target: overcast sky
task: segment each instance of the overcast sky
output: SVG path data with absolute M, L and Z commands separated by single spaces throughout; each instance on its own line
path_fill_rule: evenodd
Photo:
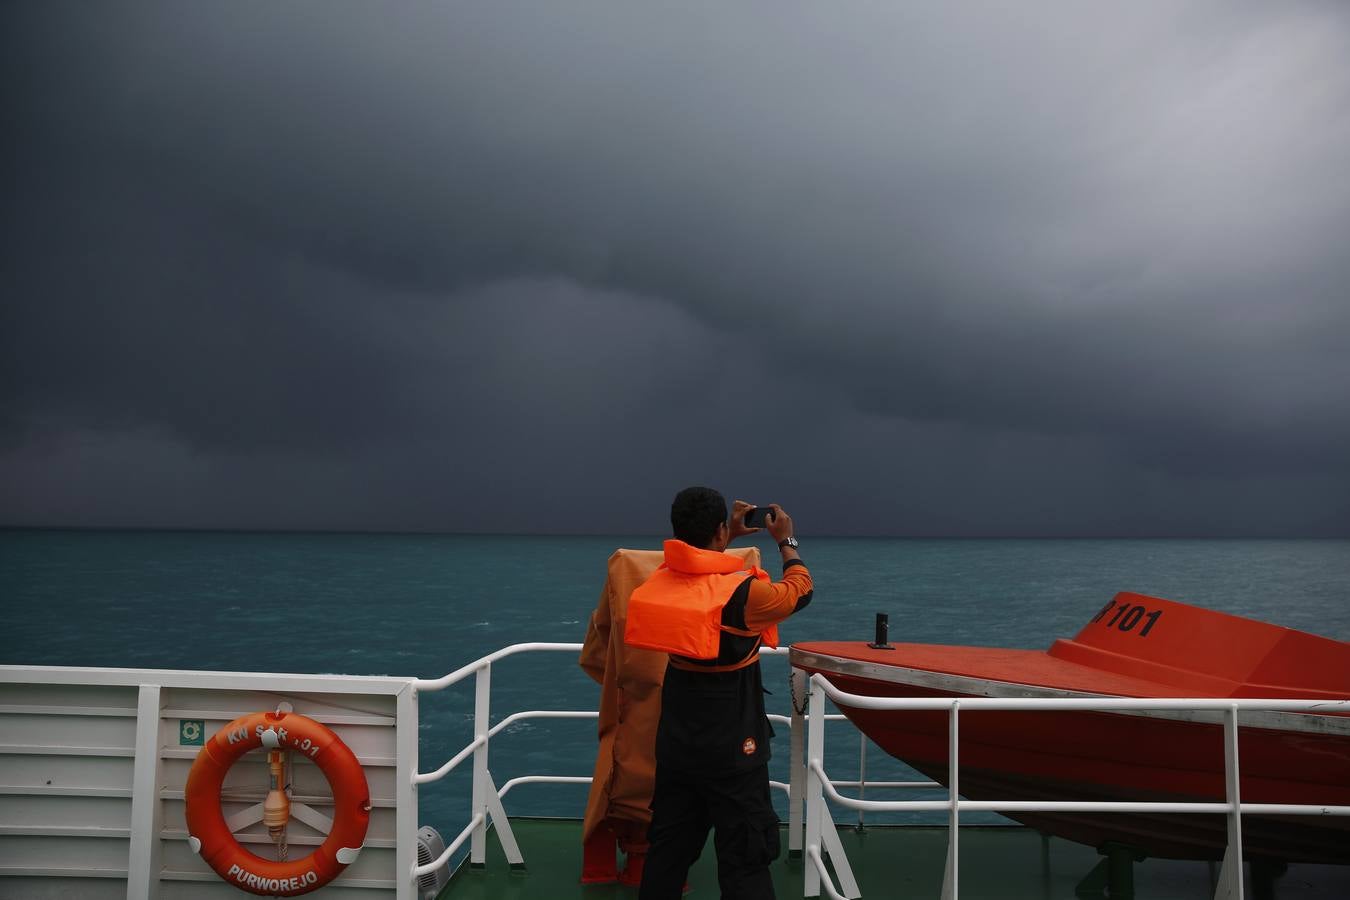
M 791 510 L 801 535 L 1348 535 L 1350 520 L 1350 4 L 1335 2 L 792 3 L 456 2 L 439 3 L 6 3 L 0 50 L 6 121 L 0 404 L 0 523 L 40 525 L 663 533 L 672 493 L 693 482 Z

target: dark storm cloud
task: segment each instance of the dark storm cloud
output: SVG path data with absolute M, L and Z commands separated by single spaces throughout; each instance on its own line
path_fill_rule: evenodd
M 681 481 L 702 479 L 772 493 L 791 483 L 801 505 L 842 531 L 1126 533 L 1343 532 L 1350 527 L 1350 369 L 1349 234 L 1350 44 L 1346 13 L 1336 4 L 1139 4 L 1123 10 L 1063 3 L 867 7 L 490 3 L 418 6 L 122 5 L 100 11 L 37 4 L 7 13 L 8 102 L 22 126 L 6 233 L 6 495 L 24 518 L 52 521 L 139 519 L 117 476 L 137 459 L 156 459 L 215 513 L 185 513 L 152 476 L 138 493 L 145 520 L 301 526 L 513 528 L 509 508 L 531 502 L 546 531 L 601 494 L 656 506 Z M 730 459 L 723 441 L 739 427 L 787 439 L 790 451 L 754 444 Z M 648 527 L 649 517 L 609 509 L 580 527 Z

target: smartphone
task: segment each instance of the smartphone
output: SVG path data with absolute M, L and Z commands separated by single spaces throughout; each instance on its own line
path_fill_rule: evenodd
M 745 527 L 756 528 L 761 528 L 766 527 L 768 523 L 774 516 L 772 508 L 768 507 L 755 507 L 746 513 L 744 520 Z

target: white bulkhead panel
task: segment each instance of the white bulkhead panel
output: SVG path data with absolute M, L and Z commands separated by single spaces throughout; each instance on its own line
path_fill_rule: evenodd
M 371 820 L 364 849 L 336 881 L 308 896 L 361 900 L 411 895 L 411 882 L 398 891 L 396 718 L 399 692 L 410 690 L 408 679 L 0 666 L 0 896 L 15 900 L 47 898 L 238 898 L 240 892 L 223 881 L 190 849 L 184 814 L 184 785 L 202 743 L 235 717 L 288 704 L 294 712 L 326 724 L 351 748 L 363 766 L 371 791 Z M 226 779 L 222 805 L 227 815 L 262 802 L 269 784 L 265 753 L 258 751 L 237 762 Z M 304 803 L 324 818 L 333 816 L 331 792 L 319 767 L 292 753 L 293 803 Z M 288 828 L 289 859 L 302 857 L 323 841 L 324 834 L 293 816 Z M 236 836 L 251 851 L 269 859 L 276 850 L 260 821 L 241 829 Z M 156 833 L 151 839 L 135 832 L 135 822 L 148 823 Z M 406 848 L 404 867 L 410 872 L 416 848 Z M 137 745 L 151 751 L 137 759 Z

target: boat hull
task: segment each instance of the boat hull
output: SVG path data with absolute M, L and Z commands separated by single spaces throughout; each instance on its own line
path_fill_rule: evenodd
M 1175 801 L 1224 801 L 1223 724 L 1200 714 L 966 711 L 960 721 L 960 794 L 976 800 Z M 1239 731 L 1240 789 L 1243 802 L 1350 806 L 1350 740 L 1344 717 L 1300 716 L 1302 729 L 1244 727 Z M 1016 813 L 1009 817 L 1049 833 L 1096 847 L 1116 841 L 1158 858 L 1221 859 L 1228 840 L 1225 816 L 1207 814 L 1065 813 Z M 1336 816 L 1243 816 L 1244 854 L 1283 861 L 1350 864 L 1350 818 Z M 841 711 L 885 751 L 936 781 L 948 785 L 948 714 L 944 711 L 879 711 L 841 706 Z M 863 677 L 848 672 L 861 668 L 855 662 L 794 650 L 794 665 L 825 674 L 842 691 L 869 696 L 928 697 L 1036 696 L 1036 688 L 971 678 L 928 680 L 959 683 L 968 690 Z M 1065 696 L 1067 692 L 1046 690 L 1044 696 Z

